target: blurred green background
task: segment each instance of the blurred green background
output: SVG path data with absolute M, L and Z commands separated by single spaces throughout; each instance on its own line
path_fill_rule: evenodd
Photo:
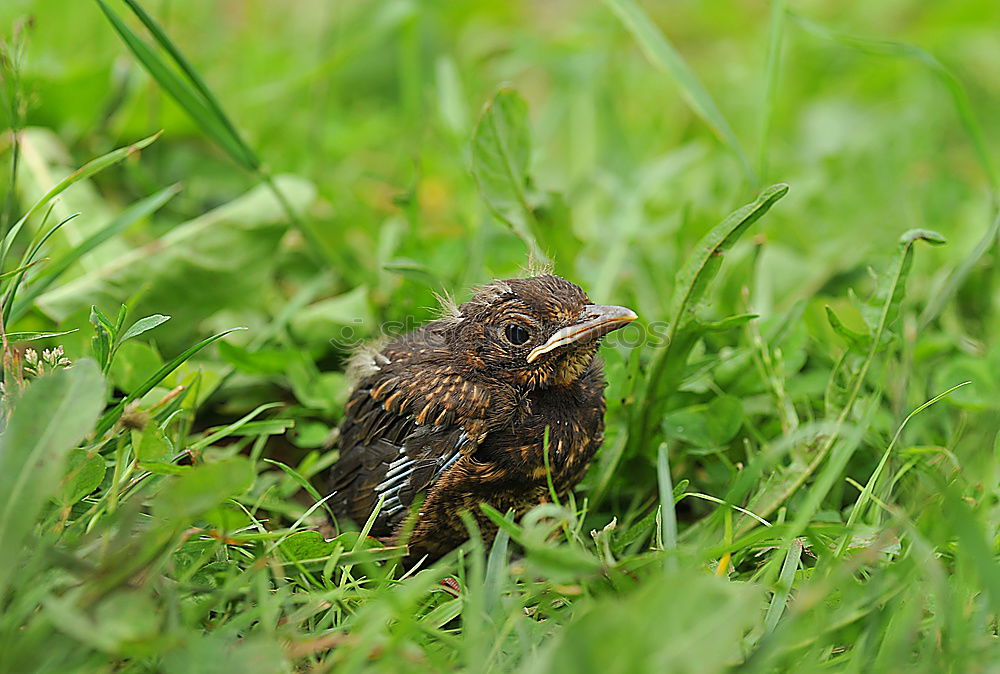
M 316 479 L 336 457 L 334 434 L 348 386 L 342 370 L 352 347 L 391 326 L 414 326 L 435 316 L 435 292 L 464 299 L 473 285 L 522 273 L 529 259 L 525 243 L 491 212 L 473 174 L 472 136 L 484 105 L 505 85 L 527 101 L 531 142 L 528 196 L 535 235 L 558 273 L 585 287 L 594 301 L 632 306 L 650 332 L 669 322 L 675 274 L 707 231 L 770 183 L 787 182 L 791 191 L 731 252 L 700 313 L 706 320 L 751 312 L 761 317 L 746 327 L 705 335 L 695 347 L 655 435 L 670 445 L 673 478 L 697 493 L 724 497 L 760 448 L 795 437 L 800 425 L 832 419 L 844 398 L 843 378 L 859 371 L 844 334 L 873 332 L 900 235 L 917 227 L 946 236 L 948 246 L 918 246 L 891 344 L 879 349 L 850 421 L 860 425 L 860 448 L 826 490 L 815 489 L 812 470 L 773 512 L 781 520 L 802 511 L 812 527 L 842 526 L 858 494 L 845 478 L 865 485 L 903 416 L 963 380 L 973 382 L 914 419 L 889 467 L 896 476 L 881 498 L 892 499 L 956 573 L 952 623 L 925 625 L 914 611 L 890 628 L 848 626 L 817 641 L 815 663 L 851 664 L 849 644 L 859 641 L 857 663 L 894 654 L 934 671 L 962 655 L 973 670 L 996 654 L 995 624 L 981 602 L 996 604 L 996 557 L 1000 380 L 996 219 L 1000 136 L 1000 3 L 987 0 L 769 3 L 761 1 L 642 3 L 695 78 L 657 65 L 613 8 L 632 2 L 513 2 L 150 0 L 143 4 L 197 69 L 303 221 L 305 238 L 255 174 L 240 167 L 145 73 L 94 2 L 4 0 L 0 17 L 13 67 L 5 71 L 4 125 L 23 129 L 16 181 L 0 180 L 8 225 L 60 178 L 92 158 L 164 130 L 148 149 L 68 190 L 52 213 L 60 218 L 79 212 L 49 243 L 56 260 L 135 202 L 177 183 L 177 196 L 81 260 L 17 314 L 7 330 L 78 330 L 55 340 L 73 361 L 89 355 L 91 304 L 112 316 L 124 302 L 134 317 L 161 312 L 173 320 L 123 347 L 110 373 L 117 391 L 128 393 L 168 358 L 211 333 L 237 325 L 250 327 L 184 365 L 145 399 L 152 406 L 176 385 L 198 383 L 193 430 L 228 422 L 271 400 L 296 427 L 259 450 Z M 591 500 L 577 532 L 647 521 L 632 553 L 654 527 L 645 517 L 657 497 L 656 446 L 634 445 L 636 390 L 656 352 L 646 340 L 604 348 L 610 380 L 607 446 L 577 497 Z M 453 662 L 441 652 L 490 650 L 500 665 L 571 666 L 569 647 L 532 661 L 543 634 L 536 631 L 509 647 L 507 633 L 468 636 L 470 647 L 421 645 L 434 667 Z M 922 511 L 946 492 L 941 483 L 956 480 L 984 539 L 964 568 L 946 523 Z M 677 512 L 695 558 L 733 535 L 730 513 L 701 498 L 685 498 Z M 748 661 L 762 672 L 794 662 L 793 640 L 836 622 L 837 610 L 872 591 L 859 581 L 840 600 L 823 584 L 824 609 L 783 634 L 790 640 Z M 293 522 L 311 501 L 292 478 L 273 469 L 259 475 L 253 494 L 277 522 Z M 733 552 L 732 578 L 772 589 L 784 556 L 760 541 Z M 782 469 L 754 486 L 759 500 L 801 474 L 816 444 L 802 442 Z M 899 566 L 890 554 L 879 562 L 907 598 L 924 583 L 920 563 Z M 586 642 L 607 628 L 582 611 L 570 634 Z M 757 606 L 741 593 L 722 602 L 735 617 Z M 699 610 L 699 595 L 675 587 L 681 612 Z M 118 0 L 109 4 L 140 35 L 142 27 Z M 12 162 L 11 134 L 0 138 L 0 161 Z M 406 660 L 407 639 L 383 647 Z M 663 662 L 699 662 L 697 649 Z M 826 316 L 829 305 L 846 327 L 836 331 Z M 588 664 L 616 662 L 611 655 L 589 654 Z M 648 608 L 637 594 L 632 620 Z M 734 655 L 699 671 L 720 671 Z M 942 629 L 954 642 L 935 647 Z
M 911 42 L 937 55 L 968 94 L 968 112 L 982 124 L 983 152 L 996 156 L 999 118 L 989 113 L 998 93 L 996 23 L 1000 10 L 991 3 L 791 3 L 773 81 L 768 81 L 769 5 L 761 2 L 652 4 L 649 8 L 728 120 L 756 179 L 748 178 L 736 157 L 685 102 L 683 87 L 648 62 L 610 8 L 596 3 L 463 3 L 375 2 L 187 2 L 173 0 L 146 6 L 193 62 L 270 171 L 306 178 L 317 192 L 299 197 L 331 278 L 317 293 L 330 301 L 303 317 L 293 339 L 319 357 L 342 324 L 365 319 L 362 335 L 374 334 L 380 321 L 428 317 L 432 289 L 458 292 L 492 277 L 515 274 L 525 261 L 525 247 L 485 209 L 470 173 L 468 141 L 480 108 L 501 83 L 510 83 L 529 103 L 533 133 L 532 171 L 537 204 L 551 230 L 572 231 L 547 245 L 558 272 L 582 284 L 597 300 L 631 303 L 646 320 L 665 319 L 674 269 L 699 236 L 764 183 L 784 180 L 793 190 L 767 221 L 754 309 L 765 316 L 805 299 L 818 319 L 822 303 L 843 302 L 845 288 L 865 281 L 867 267 L 885 258 L 901 232 L 914 226 L 936 229 L 951 245 L 920 254 L 913 292 L 930 294 L 983 235 L 991 220 L 991 183 L 940 72 L 883 40 Z M 31 16 L 21 72 L 27 126 L 47 128 L 59 140 L 35 135 L 21 163 L 20 199 L 37 196 L 54 174 L 161 129 L 166 133 L 141 158 L 95 177 L 97 195 L 76 187 L 66 197 L 66 212 L 82 212 L 65 230 L 91 231 L 118 209 L 175 182 L 184 189 L 152 219 L 80 265 L 97 274 L 122 251 L 149 243 L 183 222 L 245 194 L 257 180 L 233 164 L 143 72 L 93 4 L 81 2 L 13 2 L 0 9 L 6 26 Z M 41 302 L 58 319 L 99 299 L 107 306 L 140 294 L 139 307 L 181 318 L 162 328 L 160 342 L 176 349 L 211 327 L 266 323 L 315 271 L 299 236 L 257 226 L 204 245 L 214 257 L 200 266 L 224 272 L 203 285 L 179 283 L 176 274 L 136 272 L 102 295 L 89 285 Z M 975 340 L 986 336 L 990 298 L 971 296 L 976 313 L 958 328 Z M 830 30 L 873 40 L 857 44 L 812 32 L 801 20 L 813 20 Z

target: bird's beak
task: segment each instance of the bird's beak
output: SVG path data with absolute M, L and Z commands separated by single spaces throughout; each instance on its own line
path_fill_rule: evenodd
M 573 324 L 557 331 L 544 343 L 534 348 L 527 356 L 527 362 L 532 363 L 543 355 L 564 346 L 595 340 L 629 323 L 637 318 L 637 314 L 630 309 L 620 306 L 586 305 L 580 319 Z

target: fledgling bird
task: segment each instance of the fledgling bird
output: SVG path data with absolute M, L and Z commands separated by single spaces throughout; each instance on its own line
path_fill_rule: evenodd
M 371 532 L 375 536 L 397 538 L 410 507 L 421 493 L 424 497 L 408 540 L 408 565 L 423 557 L 433 562 L 469 537 L 459 513 L 468 510 L 488 539 L 497 531 L 478 505 L 485 502 L 502 512 L 512 509 L 520 515 L 549 494 L 544 452 L 545 427 L 549 427 L 548 456 L 553 485 L 561 498 L 582 478 L 603 437 L 605 404 L 602 362 L 597 354 L 599 338 L 637 318 L 634 312 L 624 307 L 593 305 L 579 286 L 551 274 L 521 279 L 499 280 L 482 287 L 466 303 L 446 311 L 443 316 L 377 349 L 362 350 L 351 365 L 357 383 L 346 406 L 340 438 L 340 458 L 331 470 L 332 508 L 335 514 L 363 525 L 382 496 L 384 501 Z

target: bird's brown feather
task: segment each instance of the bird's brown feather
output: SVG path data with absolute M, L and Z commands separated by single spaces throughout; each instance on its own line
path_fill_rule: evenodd
M 520 513 L 546 497 L 548 478 L 545 466 L 545 434 L 548 427 L 548 462 L 556 492 L 564 495 L 583 475 L 603 436 L 604 380 L 594 341 L 531 366 L 523 362 L 523 352 L 503 343 L 500 333 L 506 320 L 530 321 L 534 316 L 549 331 L 576 320 L 589 300 L 578 287 L 557 277 L 543 276 L 490 283 L 455 311 L 382 347 L 373 357 L 346 405 L 339 459 L 332 472 L 330 504 L 337 515 L 363 525 L 382 497 L 384 501 L 371 533 L 378 536 L 396 536 L 411 504 L 423 493 L 424 497 L 409 542 L 411 560 L 426 555 L 434 560 L 458 545 L 468 536 L 459 514 L 463 509 L 473 515 L 487 536 L 495 530 L 478 506 L 483 503 Z

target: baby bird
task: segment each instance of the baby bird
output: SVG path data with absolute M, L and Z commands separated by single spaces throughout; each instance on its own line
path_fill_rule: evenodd
M 347 403 L 340 438 L 340 458 L 331 470 L 331 506 L 337 517 L 364 524 L 381 498 L 385 498 L 372 528 L 372 535 L 398 540 L 411 504 L 421 502 L 408 543 L 407 565 L 426 557 L 428 562 L 439 558 L 469 538 L 459 512 L 466 511 L 475 518 L 487 541 L 497 532 L 479 506 L 485 502 L 503 513 L 512 508 L 519 515 L 549 496 L 544 444 L 548 427 L 548 465 L 555 491 L 562 497 L 582 478 L 603 437 L 605 404 L 602 362 L 597 354 L 599 338 L 637 318 L 636 313 L 624 307 L 593 305 L 580 287 L 553 274 L 521 279 L 497 280 L 479 289 L 469 301 L 381 348 L 362 351 L 351 365 L 357 383 Z

